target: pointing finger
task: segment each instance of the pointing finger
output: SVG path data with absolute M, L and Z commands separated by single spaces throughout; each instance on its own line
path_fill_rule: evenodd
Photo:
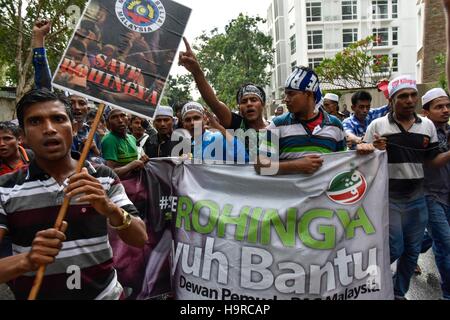
M 183 36 L 183 40 L 186 47 L 187 52 L 192 52 L 192 50 L 188 41 L 185 36 L 184 38 Z

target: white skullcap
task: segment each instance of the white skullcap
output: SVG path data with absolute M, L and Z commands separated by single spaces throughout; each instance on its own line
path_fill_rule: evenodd
M 335 94 L 331 93 L 327 93 L 324 97 L 324 99 L 325 99 L 337 102 L 338 104 L 339 102 L 339 96 Z
M 160 116 L 167 117 L 173 117 L 173 110 L 171 107 L 167 106 L 163 106 L 159 105 L 156 109 L 154 115 L 154 119 L 155 119 Z
M 410 76 L 406 75 L 407 76 L 403 75 L 396 78 L 391 81 L 388 86 L 389 96 L 389 98 L 391 98 L 399 91 L 405 89 L 413 89 L 417 92 L 417 83 L 415 79 Z
M 441 88 L 436 88 L 429 90 L 422 98 L 422 105 L 425 105 L 434 100 L 438 98 L 444 97 L 448 97 L 447 93 Z
M 182 114 L 182 119 L 184 119 L 186 114 L 190 112 L 195 112 L 199 113 L 203 115 L 204 113 L 204 107 L 200 104 L 196 102 L 189 102 L 183 106 L 181 114 Z

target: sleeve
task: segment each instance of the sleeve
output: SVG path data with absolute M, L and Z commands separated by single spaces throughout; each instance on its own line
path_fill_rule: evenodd
M 272 122 L 267 128 L 265 136 L 264 134 L 260 134 L 259 137 L 259 154 L 265 156 L 270 157 L 274 154 L 279 154 L 279 130 Z
M 376 122 L 374 122 L 370 124 L 366 132 L 366 134 L 364 138 L 364 142 L 369 143 L 373 143 L 375 139 L 374 137 L 376 132 Z
M 38 89 L 46 88 L 50 90 L 52 89 L 51 82 L 51 74 L 46 54 L 45 48 L 34 48 L 33 51 L 33 64 L 35 71 L 35 87 Z
M 430 131 L 430 143 L 425 153 L 425 158 L 428 160 L 432 160 L 436 157 L 441 153 L 441 151 L 439 147 L 439 141 L 438 139 L 436 127 L 431 122 Z
M 243 126 L 244 118 L 241 116 L 232 112 L 232 118 L 230 127 L 225 129 L 232 129 L 237 130 L 242 128 Z
M 337 117 L 331 116 L 330 117 L 333 126 L 337 127 L 339 129 L 339 133 L 336 136 L 336 142 L 337 140 L 336 148 L 335 152 L 347 151 L 346 138 L 346 134 L 344 130 L 343 124 Z
M 346 118 L 342 123 L 343 127 L 345 132 L 348 133 L 352 134 L 357 135 L 357 133 L 351 121 L 350 122 L 350 118 Z
M 337 141 L 336 152 L 338 152 L 347 151 L 346 136 L 344 129 L 342 125 L 342 124 L 338 127 L 341 129 L 340 132 L 340 138 L 338 142 Z
M 380 108 L 372 109 L 369 111 L 368 116 L 369 122 L 370 122 L 379 118 L 383 117 L 389 113 L 389 105 L 387 105 Z
M 7 223 L 7 214 L 5 210 L 4 209 L 2 201 L 0 201 L 0 229 L 3 229 L 8 230 Z
M 102 151 L 103 159 L 110 161 L 119 162 L 118 156 L 118 152 L 116 144 L 108 137 L 105 137 L 102 141 L 101 145 Z

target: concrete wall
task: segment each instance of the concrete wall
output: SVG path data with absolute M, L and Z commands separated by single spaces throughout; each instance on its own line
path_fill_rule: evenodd
M 423 55 L 422 78 L 422 82 L 425 83 L 433 82 L 438 80 L 443 68 L 435 63 L 435 60 L 438 55 L 446 53 L 446 30 L 445 25 L 446 23 L 441 1 L 429 0 L 425 0 L 425 9 L 423 43 Z
M 6 98 L 0 97 L 0 121 L 7 121 L 12 120 L 13 115 L 15 108 L 15 100 L 10 99 Z

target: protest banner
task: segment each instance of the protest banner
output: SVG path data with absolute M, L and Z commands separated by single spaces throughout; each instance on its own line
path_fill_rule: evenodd
M 163 185 L 173 185 L 162 192 L 158 203 L 164 212 L 173 214 L 172 229 L 174 233 L 174 242 L 172 250 L 172 283 L 178 300 L 238 300 L 269 299 L 284 300 L 313 299 L 338 300 L 393 299 L 392 277 L 389 258 L 388 179 L 387 154 L 379 152 L 366 156 L 359 156 L 353 152 L 324 155 L 324 166 L 315 175 L 257 176 L 252 166 L 175 165 L 169 162 L 151 161 L 148 165 L 148 170 L 154 173 Z
M 110 106 L 120 108 L 127 112 L 151 118 L 160 99 L 167 78 L 190 15 L 191 9 L 170 0 L 91 0 L 88 4 L 53 78 L 53 86 Z

